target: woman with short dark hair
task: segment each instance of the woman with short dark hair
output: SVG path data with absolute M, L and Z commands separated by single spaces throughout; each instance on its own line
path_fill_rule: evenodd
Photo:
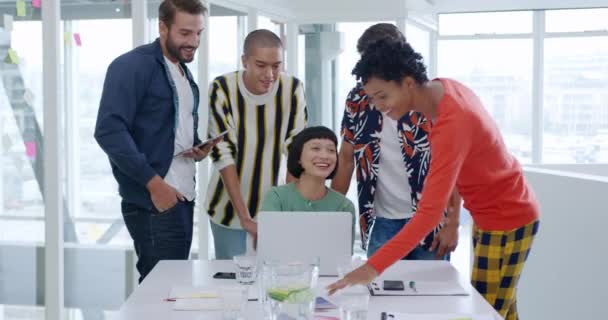
M 338 166 L 337 153 L 337 138 L 334 132 L 328 128 L 323 126 L 307 127 L 295 136 L 289 148 L 287 164 L 287 168 L 290 174 L 298 179 L 294 182 L 280 186 L 274 187 L 264 195 L 261 205 L 260 212 L 268 211 L 309 211 L 332 212 L 350 212 L 353 216 L 352 238 L 354 242 L 354 229 L 356 212 L 353 203 L 343 195 L 331 189 L 325 185 L 325 181 L 333 177 Z

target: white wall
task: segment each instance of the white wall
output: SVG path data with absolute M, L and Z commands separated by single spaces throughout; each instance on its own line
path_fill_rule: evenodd
M 565 171 L 575 173 L 594 175 L 608 177 L 608 164 L 544 164 L 542 165 L 534 165 L 534 167 L 553 170 Z
M 525 267 L 520 282 L 518 296 L 518 310 L 522 319 L 545 319 L 560 320 L 583 319 L 606 319 L 605 305 L 608 300 L 608 254 L 608 241 L 606 241 L 606 226 L 608 226 L 608 203 L 604 200 L 608 193 L 608 178 L 588 176 L 550 170 L 526 168 L 525 175 L 532 186 L 540 202 L 542 211 L 540 229 Z

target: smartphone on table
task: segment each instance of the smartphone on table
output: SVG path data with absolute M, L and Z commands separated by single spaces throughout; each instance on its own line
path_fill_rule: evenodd
M 406 288 L 404 286 L 404 282 L 399 280 L 384 280 L 383 283 L 383 290 L 394 291 L 402 291 Z
M 236 274 L 233 272 L 218 272 L 213 275 L 214 280 L 215 279 L 236 279 Z

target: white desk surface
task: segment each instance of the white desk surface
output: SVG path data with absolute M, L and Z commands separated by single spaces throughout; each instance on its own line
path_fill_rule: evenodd
M 144 319 L 151 320 L 160 319 L 164 320 L 221 319 L 221 312 L 207 311 L 173 311 L 172 306 L 173 302 L 163 302 L 164 298 L 168 297 L 171 288 L 176 285 L 195 286 L 211 286 L 232 283 L 236 280 L 221 280 L 213 279 L 212 275 L 219 271 L 234 272 L 234 266 L 232 260 L 220 260 L 202 261 L 190 260 L 188 261 L 160 261 L 138 288 L 132 293 L 116 315 L 115 319 L 125 320 Z M 394 276 L 399 279 L 410 279 L 419 281 L 428 280 L 450 280 L 457 279 L 470 296 L 430 296 L 370 297 L 368 319 L 379 320 L 381 311 L 391 312 L 428 313 L 493 314 L 496 320 L 502 320 L 502 318 L 469 283 L 465 282 L 458 272 L 449 262 L 441 261 L 400 261 L 385 271 L 384 276 Z M 258 301 L 250 301 L 247 306 L 245 319 L 262 319 L 262 310 Z M 319 284 L 329 283 L 338 278 L 332 278 L 320 277 Z

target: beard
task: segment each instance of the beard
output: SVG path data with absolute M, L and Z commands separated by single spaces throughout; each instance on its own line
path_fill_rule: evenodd
M 165 41 L 165 46 L 168 52 L 171 56 L 177 60 L 182 63 L 188 63 L 193 61 L 194 57 L 194 55 L 190 58 L 186 58 L 182 55 L 180 54 L 180 50 L 183 49 L 188 49 L 192 48 L 194 53 L 196 49 L 195 47 L 189 46 L 183 45 L 185 46 L 180 46 L 172 41 L 172 39 L 169 32 L 167 36 L 166 43 Z

